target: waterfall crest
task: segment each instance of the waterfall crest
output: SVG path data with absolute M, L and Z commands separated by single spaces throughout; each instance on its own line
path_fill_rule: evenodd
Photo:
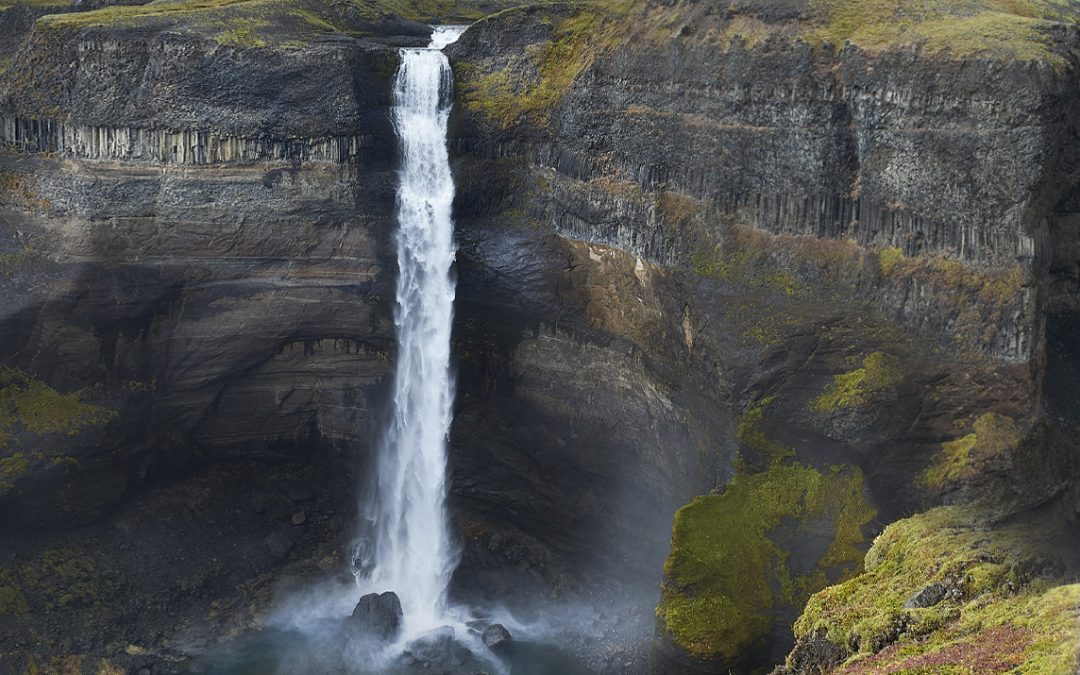
M 457 561 L 457 551 L 449 536 L 445 509 L 447 442 L 452 417 L 453 383 L 450 371 L 450 343 L 455 285 L 450 271 L 455 257 L 451 211 L 454 189 L 446 144 L 447 123 L 452 99 L 452 73 L 447 58 L 439 50 L 456 40 L 465 27 L 438 27 L 427 49 L 403 49 L 394 89 L 394 119 L 403 156 L 397 200 L 397 248 L 398 270 L 395 316 L 398 352 L 394 384 L 392 417 L 379 446 L 376 498 L 368 517 L 373 521 L 373 552 L 360 584 L 372 591 L 395 591 L 404 609 L 404 638 L 409 638 L 445 624 L 447 586 Z

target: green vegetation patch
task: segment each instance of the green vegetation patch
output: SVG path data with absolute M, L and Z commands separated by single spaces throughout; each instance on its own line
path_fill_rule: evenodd
M 526 120 L 540 124 L 546 123 L 552 110 L 558 105 L 582 73 L 588 69 L 599 55 L 628 40 L 633 10 L 640 7 L 638 0 L 616 0 L 611 2 L 584 2 L 553 5 L 541 20 L 551 28 L 550 38 L 524 46 L 521 54 L 511 58 L 509 62 L 462 63 L 456 68 L 455 78 L 460 100 L 467 109 L 480 113 L 498 126 L 506 128 Z M 495 16 L 505 21 L 507 12 Z
M 356 0 L 330 4 L 317 0 L 157 0 L 150 3 L 138 5 L 114 5 L 91 11 L 51 15 L 40 18 L 38 24 L 45 29 L 77 29 L 94 26 L 183 30 L 204 35 L 226 46 L 299 48 L 320 37 L 337 33 L 358 36 L 373 34 L 387 20 L 396 17 L 430 23 L 466 22 L 481 18 L 490 4 L 481 0 Z
M 811 402 L 811 409 L 818 413 L 827 414 L 841 409 L 858 407 L 866 404 L 874 394 L 895 386 L 904 378 L 898 359 L 882 352 L 873 352 L 863 360 L 862 367 L 846 373 L 835 375 L 833 384 L 823 393 Z
M 43 610 L 52 611 L 84 609 L 97 614 L 107 607 L 111 596 L 122 584 L 122 576 L 95 551 L 96 541 L 85 546 L 52 548 L 43 551 L 31 558 L 25 558 L 0 571 L 0 617 L 7 615 L 26 620 L 32 607 L 35 615 Z
M 782 460 L 795 454 L 794 448 L 768 437 L 763 427 L 765 410 L 773 400 L 773 397 L 768 397 L 750 408 L 740 417 L 737 433 L 737 440 L 745 446 L 764 455 L 770 462 Z
M 15 369 L 0 366 L 0 450 L 8 448 L 14 439 L 13 434 L 16 422 L 31 433 L 58 433 L 75 434 L 87 427 L 101 425 L 113 417 L 116 413 L 82 401 L 84 390 L 61 394 L 41 381 Z
M 865 49 L 873 51 L 907 44 L 930 54 L 947 54 L 954 57 L 984 57 L 1028 61 L 1043 60 L 1062 65 L 1064 58 L 1053 50 L 1048 31 L 1053 22 L 1075 20 L 1075 9 L 1065 0 L 836 0 L 812 0 L 811 7 L 816 18 L 806 33 L 809 38 L 838 45 L 850 41 Z
M 941 451 L 923 475 L 923 482 L 927 487 L 940 488 L 949 484 L 957 484 L 972 480 L 978 476 L 988 461 L 992 461 L 1018 446 L 1022 440 L 1020 429 L 1011 417 L 991 413 L 987 413 L 980 416 L 972 425 L 973 431 L 965 436 L 943 443 Z
M 5 570 L 0 572 L 0 617 L 7 616 L 14 616 L 25 621 L 28 617 L 29 611 L 27 601 L 20 590 L 20 586 L 14 575 Z
M 809 594 L 827 583 L 826 571 L 836 576 L 857 567 L 863 527 L 876 513 L 864 500 L 862 473 L 857 469 L 836 467 L 826 474 L 802 464 L 773 462 L 765 472 L 737 474 L 722 494 L 700 496 L 678 511 L 674 519 L 671 556 L 666 560 L 661 602 L 656 612 L 675 642 L 694 656 L 734 663 L 768 633 L 773 620 L 771 610 L 777 604 L 800 606 Z M 783 522 L 793 522 L 798 532 L 823 517 L 833 524 L 833 540 L 814 571 L 793 576 L 788 567 L 788 553 L 770 538 L 770 533 Z
M 893 269 L 905 259 L 903 252 L 899 247 L 887 247 L 880 250 L 878 255 L 879 259 L 880 268 L 883 274 L 887 275 L 891 273 Z
M 84 391 L 61 394 L 41 381 L 15 369 L 0 366 L 0 452 L 10 452 L 0 458 L 0 495 L 11 490 L 17 478 L 27 472 L 31 458 L 48 461 L 51 466 L 75 462 L 72 458 L 48 458 L 42 451 L 28 453 L 10 451 L 18 442 L 17 431 L 19 427 L 32 434 L 51 434 L 60 433 L 74 435 L 86 428 L 103 424 L 116 416 L 114 412 L 83 401 Z
M 813 595 L 795 626 L 796 636 L 819 635 L 844 648 L 848 655 L 841 672 L 986 672 L 1055 673 L 1073 672 L 1076 667 L 1076 637 L 1080 624 L 1080 585 L 1070 585 L 1028 571 L 1042 568 L 1057 538 L 1048 534 L 1044 539 L 1027 523 L 988 528 L 975 511 L 965 507 L 943 507 L 891 524 L 875 541 L 865 558 L 865 573 Z M 926 607 L 906 610 L 904 601 L 936 582 L 948 590 L 941 600 Z

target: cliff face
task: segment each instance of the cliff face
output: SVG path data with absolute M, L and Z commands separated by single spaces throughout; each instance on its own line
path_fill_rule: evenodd
M 707 416 L 723 411 L 738 419 L 735 439 L 717 447 L 736 475 L 722 495 L 696 500 L 678 513 L 662 586 L 653 669 L 719 671 L 784 660 L 794 622 L 810 595 L 858 571 L 867 541 L 898 515 L 941 502 L 981 505 L 954 518 L 960 527 L 1006 522 L 1036 505 L 1051 504 L 1048 531 L 1076 518 L 1069 490 L 1075 430 L 1061 413 L 1045 413 L 1075 396 L 1055 381 L 1071 350 L 1063 345 L 1075 259 L 1070 238 L 1075 171 L 1075 31 L 1069 17 L 1050 12 L 1013 15 L 995 5 L 972 41 L 970 19 L 935 6 L 907 17 L 889 4 L 782 3 L 745 3 L 725 9 L 705 3 L 625 3 L 597 8 L 558 5 L 507 12 L 479 23 L 453 47 L 460 107 L 456 144 L 501 187 L 465 180 L 461 211 L 482 221 L 514 222 L 601 250 L 625 251 L 678 291 L 670 295 L 636 293 L 637 307 L 652 310 L 648 333 L 599 302 L 583 308 L 587 326 L 630 340 L 685 388 L 713 394 Z M 815 596 L 797 627 L 801 646 L 787 661 L 794 672 L 812 672 L 901 643 L 881 665 L 918 639 L 940 664 L 964 656 L 937 654 L 936 629 L 970 636 L 972 623 L 953 623 L 970 601 L 994 603 L 1004 585 L 957 592 L 931 627 L 904 613 L 904 597 L 882 593 L 879 607 L 853 605 L 844 619 L 886 625 L 855 640 L 830 611 L 850 590 Z M 971 553 L 1020 572 L 1016 587 L 1038 596 L 1024 561 L 1047 554 L 975 542 Z M 900 589 L 914 578 L 879 571 L 852 583 L 872 597 L 893 580 Z M 1023 647 L 1006 658 L 1059 667 Z M 998 22 L 1016 26 L 1015 40 L 986 28 Z M 963 557 L 944 575 L 954 580 L 973 564 Z M 1059 546 L 1051 556 L 1062 566 L 1072 553 Z
M 999 11 L 972 28 L 935 15 L 896 34 L 840 13 L 855 4 L 781 2 L 548 5 L 508 10 L 477 22 L 450 51 L 458 86 L 451 142 L 457 186 L 458 291 L 453 342 L 458 378 L 451 456 L 455 525 L 464 547 L 456 594 L 515 605 L 555 595 L 586 606 L 597 627 L 571 646 L 600 672 L 643 671 L 656 608 L 655 671 L 736 669 L 782 662 L 805 673 L 945 629 L 980 633 L 954 616 L 981 592 L 983 604 L 1070 594 L 1055 588 L 1072 567 L 1059 546 L 1019 551 L 1009 525 L 1075 519 L 1075 359 L 1077 253 L 1074 29 L 1057 14 L 1038 19 Z M 397 45 L 425 42 L 424 20 L 469 21 L 500 8 L 477 3 L 289 3 L 176 3 L 106 8 L 0 4 L 0 111 L 0 338 L 0 671 L 106 662 L 126 667 L 185 656 L 257 623 L 280 585 L 347 570 L 356 503 L 393 362 L 393 214 L 397 147 L 388 112 Z M 909 568 L 888 557 L 943 521 L 957 538 L 933 546 L 968 552 L 940 569 Z M 930 576 L 961 594 L 917 616 L 899 606 Z M 979 506 L 896 525 L 862 565 L 870 539 L 896 518 L 942 503 Z M 1024 628 L 1028 637 L 1068 627 L 1058 614 Z M 1004 530 L 1000 543 L 963 533 Z
M 567 236 L 619 247 L 651 260 L 701 268 L 730 223 L 768 233 L 851 241 L 870 251 L 898 250 L 923 264 L 908 263 L 874 284 L 861 277 L 844 280 L 888 316 L 980 353 L 1013 361 L 1028 360 L 1040 341 L 1033 260 L 1050 260 L 1051 220 L 1064 217 L 1076 158 L 1070 145 L 1059 142 L 1073 133 L 1073 77 L 1065 65 L 1073 36 L 1062 27 L 1058 60 L 954 59 L 899 46 L 880 53 L 799 38 L 791 26 L 809 20 L 796 8 L 776 16 L 757 10 L 714 12 L 705 5 L 690 3 L 673 8 L 653 5 L 595 19 L 611 34 L 589 40 L 573 10 L 556 11 L 545 29 L 526 13 L 485 21 L 463 41 L 460 91 L 474 121 L 491 129 L 474 150 L 489 157 L 524 156 L 534 168 L 552 168 L 539 218 Z M 953 305 L 957 285 L 983 286 L 988 280 L 1000 295 L 980 298 L 976 317 Z M 549 70 L 581 70 L 557 84 L 538 84 Z M 665 201 L 690 200 L 681 211 Z

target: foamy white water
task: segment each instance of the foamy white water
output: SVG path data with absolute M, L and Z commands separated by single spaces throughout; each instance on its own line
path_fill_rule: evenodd
M 452 71 L 441 49 L 458 38 L 465 27 L 438 27 L 427 49 L 403 49 L 394 92 L 394 118 L 403 158 L 397 201 L 397 255 L 399 267 L 396 296 L 397 362 L 395 377 L 392 419 L 379 448 L 377 494 L 370 516 L 374 524 L 373 565 L 358 582 L 365 592 L 394 591 L 400 598 L 404 614 L 404 641 L 447 623 L 447 586 L 457 562 L 457 551 L 449 535 L 445 504 L 447 489 L 447 441 L 452 418 L 453 384 L 450 371 L 450 343 L 455 285 L 450 273 L 455 256 L 451 211 L 454 189 L 446 144 L 447 123 L 452 99 Z

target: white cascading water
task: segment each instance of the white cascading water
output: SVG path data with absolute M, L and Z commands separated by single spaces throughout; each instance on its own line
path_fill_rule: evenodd
M 438 27 L 427 49 L 403 49 L 395 85 L 394 118 L 403 154 L 397 203 L 398 232 L 397 245 L 398 271 L 395 318 L 398 346 L 392 418 L 382 440 L 379 456 L 377 494 L 371 515 L 374 526 L 374 548 L 371 569 L 359 584 L 372 592 L 393 591 L 399 596 L 404 613 L 404 640 L 446 624 L 446 592 L 456 561 L 456 550 L 449 536 L 445 509 L 447 444 L 452 415 L 453 385 L 450 370 L 450 343 L 455 285 L 450 272 L 455 256 L 451 212 L 454 190 L 447 149 L 447 122 L 450 110 L 452 74 L 447 58 L 439 50 L 458 39 L 465 27 Z

